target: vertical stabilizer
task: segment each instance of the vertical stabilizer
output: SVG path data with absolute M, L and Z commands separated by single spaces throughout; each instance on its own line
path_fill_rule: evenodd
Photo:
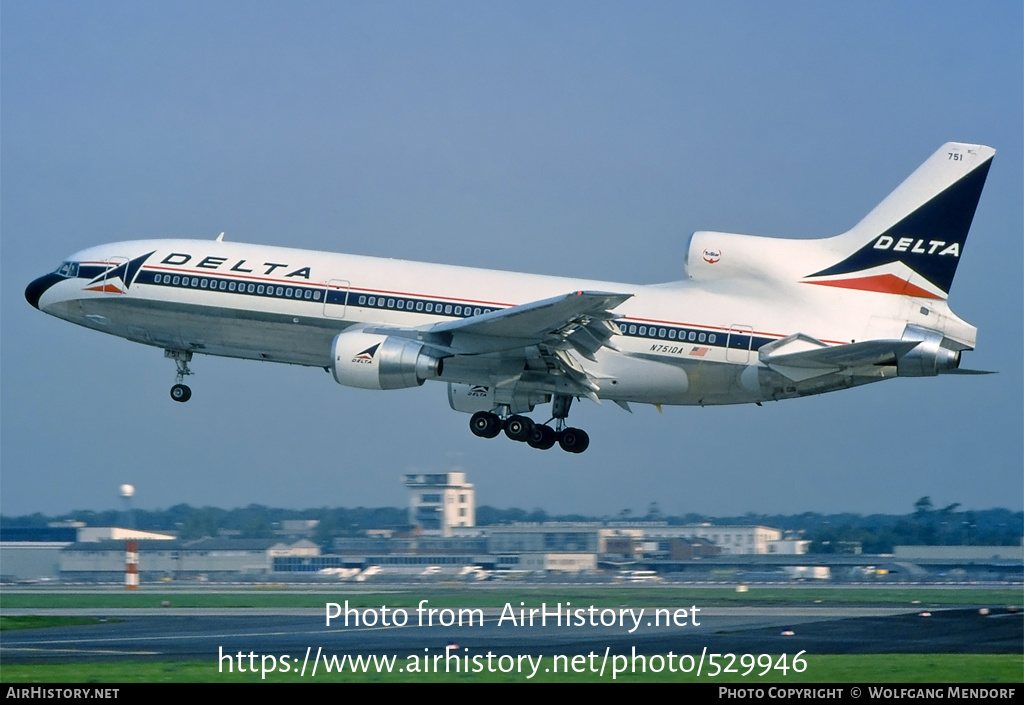
M 950 142 L 944 145 L 850 231 L 825 241 L 841 259 L 831 266 L 806 276 L 803 283 L 939 299 L 947 298 L 995 151 L 986 146 Z

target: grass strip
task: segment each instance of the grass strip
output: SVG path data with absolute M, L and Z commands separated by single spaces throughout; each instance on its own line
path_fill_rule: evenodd
M 751 587 L 745 592 L 736 592 L 734 588 L 678 587 L 667 588 L 581 587 L 490 589 L 429 586 L 419 590 L 368 592 L 350 592 L 346 590 L 313 592 L 282 589 L 273 591 L 253 589 L 224 591 L 206 590 L 165 592 L 144 590 L 132 592 L 5 592 L 0 595 L 0 608 L 10 609 L 57 608 L 148 608 L 171 607 L 194 608 L 324 608 L 326 602 L 349 603 L 350 607 L 371 608 L 380 606 L 414 608 L 424 599 L 434 608 L 457 607 L 502 608 L 505 603 L 534 605 L 564 602 L 599 607 L 668 607 L 753 605 L 831 604 L 886 605 L 1021 605 L 1022 591 L 1009 589 L 865 588 L 815 588 Z

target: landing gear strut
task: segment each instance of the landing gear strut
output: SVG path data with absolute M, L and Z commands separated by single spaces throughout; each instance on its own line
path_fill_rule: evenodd
M 470 429 L 475 436 L 486 438 L 494 438 L 503 430 L 508 438 L 520 442 L 525 442 L 531 447 L 542 450 L 551 449 L 557 442 L 564 451 L 572 453 L 583 453 L 589 445 L 589 436 L 584 430 L 568 427 L 565 423 L 573 397 L 565 395 L 554 395 L 552 409 L 553 417 L 545 424 L 534 423 L 530 418 L 520 415 L 509 415 L 507 405 L 499 409 L 505 412 L 502 416 L 492 411 L 481 411 L 474 413 L 470 421 Z M 549 424 L 553 419 L 556 423 L 553 429 Z
M 559 445 L 564 451 L 572 453 L 583 453 L 589 446 L 589 435 L 581 429 L 566 427 L 566 421 L 573 398 L 567 395 L 557 395 L 553 396 L 552 409 L 553 418 L 556 422 L 555 436 Z
M 176 383 L 172 387 L 170 391 L 171 398 L 177 402 L 187 402 L 191 397 L 192 393 L 190 387 L 182 383 L 186 376 L 193 374 L 187 365 L 192 359 L 192 351 L 165 350 L 165 357 L 175 360 L 177 368 Z

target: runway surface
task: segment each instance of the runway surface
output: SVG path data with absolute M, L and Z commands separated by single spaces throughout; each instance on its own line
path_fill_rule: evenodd
M 585 615 L 586 625 L 534 621 L 533 627 L 512 622 L 495 610 L 487 610 L 483 625 L 419 626 L 415 609 L 409 609 L 407 626 L 345 626 L 340 619 L 326 627 L 324 610 L 298 609 L 222 609 L 24 610 L 25 614 L 102 615 L 109 621 L 93 625 L 6 631 L 0 640 L 0 659 L 3 663 L 68 662 L 103 660 L 213 660 L 224 654 L 287 655 L 293 661 L 319 649 L 323 655 L 397 655 L 444 654 L 446 645 L 456 644 L 460 654 L 585 655 L 592 651 L 615 654 L 644 653 L 707 654 L 791 654 L 968 653 L 1021 653 L 1024 642 L 1024 613 L 997 610 L 983 617 L 975 608 L 932 610 L 929 616 L 899 608 L 824 607 L 719 607 L 700 610 L 696 626 L 688 613 L 685 626 L 656 626 L 650 607 L 636 623 L 628 613 L 610 626 L 591 626 L 590 622 L 612 616 L 599 610 Z M 5 616 L 19 613 L 14 610 L 4 610 Z

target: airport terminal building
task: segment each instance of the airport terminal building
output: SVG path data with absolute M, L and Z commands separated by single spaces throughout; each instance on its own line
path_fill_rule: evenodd
M 781 533 L 768 527 L 706 526 L 680 527 L 654 522 L 633 524 L 571 523 L 551 522 L 462 528 L 451 536 L 429 535 L 419 531 L 335 539 L 326 551 L 308 538 L 239 539 L 219 537 L 187 541 L 165 536 L 133 539 L 138 552 L 138 572 L 142 584 L 178 581 L 308 582 L 313 581 L 473 581 L 489 579 L 624 581 L 652 580 L 738 582 L 938 580 L 942 579 L 1021 580 L 1024 552 L 1020 546 L 972 547 L 904 547 L 891 556 L 850 554 L 806 555 L 797 542 L 773 538 Z M 8 530 L 0 538 L 4 581 L 35 580 L 123 584 L 126 567 L 126 541 L 110 539 L 82 541 L 71 533 L 17 536 Z
M 306 519 L 281 521 L 274 538 L 248 539 L 223 536 L 186 540 L 167 534 L 64 522 L 48 528 L 0 528 L 0 582 L 49 580 L 123 584 L 128 561 L 127 542 L 132 541 L 138 552 L 138 575 L 143 584 L 181 580 L 262 582 L 327 581 L 472 581 L 497 578 L 579 580 L 655 580 L 741 582 L 811 580 L 932 580 L 950 576 L 989 580 L 1021 580 L 1024 569 L 1024 549 L 1020 546 L 906 547 L 889 556 L 865 555 L 855 552 L 808 556 L 809 541 L 787 537 L 778 529 L 761 525 L 671 524 L 665 521 L 542 522 L 476 526 L 476 490 L 461 470 L 442 473 L 413 473 L 402 476 L 408 495 L 408 526 L 364 531 L 361 535 L 314 542 L 318 521 Z

